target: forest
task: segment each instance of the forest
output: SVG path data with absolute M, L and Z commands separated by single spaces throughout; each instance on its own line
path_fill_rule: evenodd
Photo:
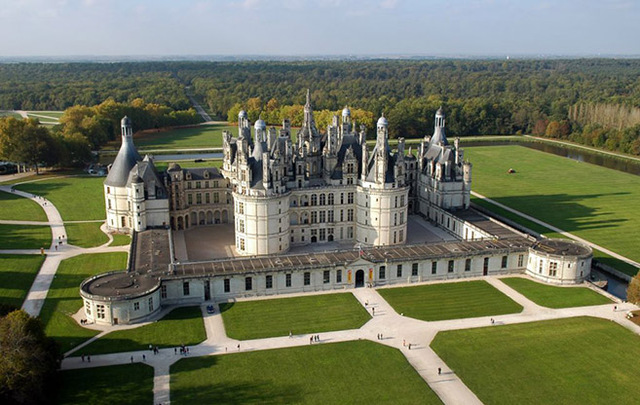
M 130 103 L 137 99 L 179 110 L 189 108 L 186 87 L 216 119 L 234 122 L 237 111 L 247 109 L 252 120 L 261 115 L 269 124 L 278 125 L 283 118 L 291 118 L 294 126 L 299 120 L 306 90 L 310 87 L 319 128 L 323 128 L 334 113 L 349 105 L 357 120 L 372 130 L 374 120 L 383 113 L 389 118 L 391 137 L 421 137 L 431 132 L 433 114 L 442 105 L 447 113 L 447 133 L 454 135 L 532 134 L 564 139 L 633 154 L 640 154 L 640 59 L 574 59 L 524 60 L 367 60 L 286 62 L 153 62 L 42 64 L 0 64 L 0 109 L 64 109 L 77 105 L 94 106 L 110 98 L 119 103 Z

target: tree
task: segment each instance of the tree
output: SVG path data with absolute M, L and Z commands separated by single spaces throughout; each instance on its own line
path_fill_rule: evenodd
M 629 284 L 627 290 L 627 301 L 636 304 L 640 304 L 640 270 L 632 279 Z
M 16 310 L 1 318 L 0 319 L 0 402 L 7 404 L 38 404 L 50 402 L 50 396 L 60 359 L 59 351 L 56 342 L 45 335 L 43 325 L 39 319 L 30 317 L 27 313 L 21 310 Z
M 58 163 L 58 146 L 47 128 L 40 126 L 38 121 L 34 119 L 20 120 L 10 117 L 0 121 L 0 157 L 10 161 L 26 163 L 34 166 L 38 175 L 38 164 L 43 163 L 49 166 Z

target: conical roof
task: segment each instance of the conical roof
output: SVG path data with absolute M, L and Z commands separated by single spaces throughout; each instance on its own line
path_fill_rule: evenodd
M 138 161 L 142 160 L 130 136 L 122 136 L 122 145 L 114 161 L 104 182 L 105 185 L 116 187 L 124 187 L 127 183 L 128 178 L 131 171 Z

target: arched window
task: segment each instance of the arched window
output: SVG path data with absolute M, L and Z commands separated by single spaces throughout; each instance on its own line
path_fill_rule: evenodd
M 311 206 L 313 206 L 317 205 L 318 199 L 318 198 L 317 194 L 312 194 L 311 197 Z
M 320 194 L 319 201 L 319 205 L 325 205 L 326 202 L 325 199 L 326 198 L 324 193 L 322 194 Z

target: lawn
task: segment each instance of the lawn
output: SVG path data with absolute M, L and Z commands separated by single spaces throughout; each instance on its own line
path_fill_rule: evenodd
M 409 287 L 377 289 L 380 294 L 398 313 L 402 313 L 406 316 L 426 321 L 432 321 L 508 314 L 521 312 L 523 308 L 518 304 L 483 280 L 475 280 L 449 283 L 433 284 Z
M 99 246 L 108 242 L 108 236 L 99 229 L 103 222 L 94 222 L 72 223 L 67 222 L 65 225 L 69 244 L 87 248 Z
M 216 356 L 183 359 L 171 366 L 171 399 L 173 404 L 239 404 L 250 403 L 259 404 L 294 403 L 317 404 L 382 404 L 441 404 L 439 399 L 398 350 L 368 341 L 347 342 Z
M 140 149 L 176 149 L 199 148 L 222 148 L 222 131 L 225 130 L 231 131 L 234 136 L 237 136 L 237 127 L 221 123 L 217 124 L 198 125 L 193 127 L 163 130 L 159 130 L 159 132 L 147 131 L 143 133 L 138 133 L 134 135 L 134 143 Z M 107 148 L 119 149 L 121 141 L 111 142 Z
M 339 293 L 298 297 L 224 303 L 220 305 L 227 335 L 232 338 L 242 340 L 254 339 L 289 335 L 290 330 L 294 335 L 361 328 L 371 317 L 351 293 Z
M 73 177 L 55 178 L 29 183 L 21 184 L 14 187 L 23 191 L 43 196 L 52 202 L 57 207 L 64 221 L 85 220 L 97 220 L 105 218 L 105 205 L 103 191 L 103 185 L 104 177 L 75 176 Z
M 131 242 L 131 237 L 127 235 L 117 234 L 112 234 L 113 240 L 109 246 L 113 247 L 114 246 L 120 246 L 129 245 Z
M 189 346 L 197 345 L 206 339 L 206 333 L 200 307 L 181 307 L 173 310 L 161 320 L 138 328 L 112 332 L 86 346 L 81 350 L 82 354 L 99 354 L 143 350 L 148 349 L 149 344 L 162 348 L 178 346 L 182 344 Z
M 47 249 L 51 246 L 52 239 L 51 227 L 42 225 L 16 225 L 0 224 L 0 249 L 38 249 L 43 248 Z
M 640 358 L 640 337 L 622 326 L 607 320 L 585 317 L 443 332 L 438 333 L 431 346 L 446 363 L 480 399 L 484 404 L 626 404 L 637 403 L 640 393 L 637 377 L 640 373 L 640 362 L 634 360 Z
M 178 164 L 183 168 L 191 168 L 214 167 L 222 168 L 223 161 L 220 159 L 213 159 L 211 160 L 207 160 L 200 162 L 195 162 L 194 160 L 182 161 L 174 161 Z M 156 168 L 159 172 L 165 171 L 171 162 L 165 161 L 155 161 L 154 164 Z
M 636 215 L 636 209 L 640 204 L 640 176 L 588 164 L 519 146 L 466 147 L 466 156 L 474 165 L 473 190 L 499 202 L 635 260 L 640 262 L 640 246 L 633 236 L 640 225 L 640 216 Z M 515 174 L 507 174 L 509 168 L 516 170 Z
M 60 386 L 54 403 L 69 405 L 131 404 L 153 404 L 153 381 L 154 373 L 153 368 L 144 364 L 132 364 L 111 366 L 61 371 L 59 375 L 60 379 Z
M 7 306 L 15 308 L 20 308 L 45 258 L 44 256 L 38 255 L 0 255 L 0 306 Z
M 66 259 L 61 262 L 50 288 L 40 315 L 45 327 L 46 334 L 57 340 L 61 345 L 62 352 L 66 352 L 89 338 L 94 336 L 99 332 L 83 328 L 76 323 L 70 316 L 76 313 L 83 305 L 79 292 L 80 283 L 90 276 L 112 270 L 123 270 L 126 266 L 127 254 L 123 252 L 113 253 L 85 254 Z
M 500 280 L 535 303 L 542 306 L 552 308 L 561 308 L 598 305 L 611 303 L 611 300 L 600 294 L 586 287 L 561 287 L 542 284 L 528 279 L 517 277 L 511 277 L 507 278 L 501 278 Z
M 35 202 L 29 199 L 21 197 L 15 194 L 3 192 L 0 192 L 0 220 L 13 220 L 36 221 L 48 221 L 47 217 L 43 209 Z

